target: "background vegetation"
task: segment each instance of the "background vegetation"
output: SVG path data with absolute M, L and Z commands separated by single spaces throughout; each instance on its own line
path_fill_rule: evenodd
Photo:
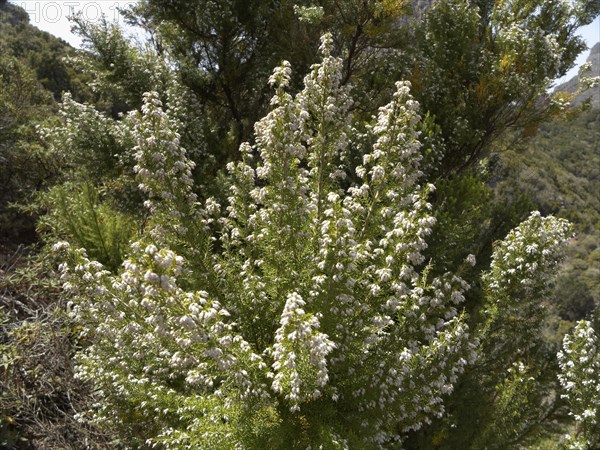
M 145 429 L 127 426 L 128 432 L 77 420 L 99 400 L 92 386 L 74 379 L 72 357 L 91 343 L 80 337 L 80 325 L 66 315 L 68 297 L 61 293 L 51 243 L 66 239 L 116 274 L 128 254 L 129 242 L 143 236 L 152 219 L 136 186 L 134 139 L 126 113 L 142 108 L 143 92 L 156 91 L 194 166 L 192 173 L 194 194 L 202 201 L 211 196 L 226 205 L 231 182 L 225 174 L 226 163 L 240 159 L 240 143 L 253 139 L 254 124 L 271 109 L 268 77 L 284 58 L 295 68 L 288 87 L 293 94 L 303 88 L 302 78 L 318 59 L 319 38 L 324 31 L 333 32 L 333 53 L 342 57 L 340 84 L 352 91 L 353 130 L 344 165 L 354 169 L 373 143 L 365 132 L 373 114 L 393 97 L 393 80 L 410 79 L 412 95 L 421 103 L 424 178 L 438 187 L 431 199 L 437 221 L 424 255 L 437 261 L 430 276 L 460 269 L 467 254 L 475 254 L 477 266 L 463 276 L 473 287 L 465 295 L 464 311 L 473 330 L 485 323 L 485 286 L 477 275 L 490 265 L 494 245 L 535 209 L 573 221 L 577 235 L 566 250 L 570 258 L 562 265 L 553 292 L 537 300 L 542 309 L 502 323 L 486 344 L 492 350 L 460 378 L 454 393 L 445 398 L 447 414 L 424 428 L 404 434 L 406 448 L 505 448 L 517 446 L 560 448 L 564 433 L 581 431 L 569 415 L 568 400 L 561 399 L 556 354 L 563 336 L 580 318 L 595 319 L 600 303 L 599 109 L 567 109 L 564 104 L 579 93 L 573 90 L 548 96 L 548 81 L 565 73 L 584 46 L 573 33 L 599 13 L 597 1 L 579 2 L 569 11 L 561 2 L 502 2 L 441 0 L 417 21 L 405 1 L 323 1 L 318 8 L 307 2 L 179 2 L 143 1 L 130 11 L 129 19 L 149 31 L 151 45 L 145 49 L 133 44 L 113 24 L 76 22 L 87 48 L 80 52 L 29 24 L 25 11 L 2 0 L 0 4 L 0 259 L 0 349 L 0 445 L 19 448 L 111 448 L 143 441 Z M 524 327 L 544 331 L 515 347 Z M 195 244 L 181 241 L 180 252 L 189 255 Z M 553 48 L 540 36 L 557 36 Z

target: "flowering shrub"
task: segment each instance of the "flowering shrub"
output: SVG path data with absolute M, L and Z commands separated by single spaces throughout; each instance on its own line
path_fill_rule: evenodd
M 577 425 L 577 430 L 575 434 L 568 436 L 569 447 L 576 449 L 596 448 L 600 443 L 600 351 L 598 344 L 598 337 L 589 321 L 580 321 L 571 334 L 565 335 L 563 343 L 563 350 L 558 353 L 558 359 L 561 370 L 559 380 L 564 390 L 562 397 L 568 401 L 571 410 L 570 414 L 574 417 Z
M 552 270 L 560 260 L 566 237 L 570 235 L 572 227 L 566 220 L 550 217 L 544 218 L 537 212 L 533 212 L 527 220 L 510 232 L 504 240 L 496 245 L 493 255 L 490 270 L 482 276 L 487 292 L 486 322 L 484 326 L 484 345 L 494 358 L 507 357 L 511 360 L 514 354 L 523 354 L 535 341 L 535 336 L 540 333 L 544 315 L 544 307 L 540 299 L 549 292 Z
M 156 93 L 146 94 L 141 114 L 132 114 L 137 180 L 148 201 L 149 218 L 145 232 L 132 246 L 120 272 L 115 275 L 66 242 L 54 245 L 66 262 L 61 266 L 65 289 L 73 294 L 73 315 L 82 325 L 82 339 L 88 344 L 78 356 L 79 376 L 96 384 L 104 400 L 90 413 L 94 420 L 118 426 L 134 442 L 170 448 L 389 448 L 400 446 L 405 432 L 418 429 L 444 413 L 443 397 L 453 390 L 459 376 L 476 357 L 478 340 L 470 337 L 461 307 L 468 284 L 457 274 L 434 271 L 423 255 L 434 221 L 427 198 L 434 186 L 421 183 L 418 104 L 411 98 L 408 83 L 398 83 L 392 101 L 381 109 L 364 136 L 357 137 L 351 123 L 349 88 L 341 86 L 341 61 L 331 55 L 331 36 L 322 39 L 322 62 L 314 66 L 305 80 L 305 89 L 294 97 L 286 92 L 291 70 L 286 62 L 276 69 L 269 82 L 276 87 L 272 111 L 255 126 L 257 145 L 242 144 L 243 160 L 229 165 L 231 188 L 227 207 L 210 198 L 201 207 L 192 191 L 191 164 Z M 499 305 L 519 302 L 507 294 L 527 293 L 545 281 L 569 229 L 563 222 L 534 215 L 499 245 L 492 268 L 485 278 Z M 355 138 L 374 143 L 356 171 L 355 183 L 347 172 L 346 153 Z

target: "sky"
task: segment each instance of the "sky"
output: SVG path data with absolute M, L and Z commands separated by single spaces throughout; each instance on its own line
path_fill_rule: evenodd
M 579 29 L 578 34 L 583 37 L 590 49 L 598 42 L 600 41 L 600 15 L 590 24 Z M 565 76 L 555 81 L 555 85 L 568 81 L 569 79 L 578 74 L 578 68 L 586 62 L 589 52 L 585 51 L 577 58 L 575 67 L 570 70 Z
M 93 21 L 98 21 L 103 13 L 108 19 L 123 24 L 129 33 L 139 37 L 141 33 L 126 25 L 117 8 L 124 8 L 137 2 L 131 0 L 123 1 L 113 0 L 81 1 L 34 1 L 10 0 L 10 2 L 24 8 L 29 14 L 31 23 L 35 26 L 56 36 L 60 37 L 75 47 L 80 47 L 81 39 L 70 31 L 70 25 L 68 18 L 73 12 L 81 12 L 86 19 Z M 579 33 L 584 39 L 590 49 L 595 43 L 600 41 L 600 17 L 597 17 L 593 23 L 580 29 Z M 568 80 L 577 74 L 577 68 L 586 61 L 588 52 L 584 52 L 578 59 L 574 68 L 564 77 L 555 82 L 556 85 Z
M 134 30 L 126 24 L 123 17 L 119 12 L 119 8 L 123 9 L 136 3 L 136 1 L 103 0 L 89 1 L 76 0 L 72 1 L 35 1 L 9 0 L 11 3 L 24 8 L 29 15 L 31 24 L 39 28 L 65 40 L 73 46 L 79 48 L 82 42 L 80 38 L 71 32 L 71 24 L 68 18 L 75 13 L 81 13 L 85 19 L 94 22 L 99 21 L 104 14 L 109 21 L 115 21 L 121 24 L 132 34 L 136 34 Z

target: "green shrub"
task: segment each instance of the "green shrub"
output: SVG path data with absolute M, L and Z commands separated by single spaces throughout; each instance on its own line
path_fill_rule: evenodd
M 64 287 L 73 297 L 73 315 L 83 328 L 80 336 L 91 344 L 78 354 L 78 376 L 95 384 L 104 397 L 91 415 L 97 422 L 117 426 L 133 445 L 151 444 L 166 447 L 249 448 L 358 448 L 399 447 L 407 432 L 418 429 L 444 413 L 444 397 L 453 390 L 461 373 L 476 359 L 478 346 L 512 362 L 513 354 L 505 351 L 515 340 L 528 347 L 537 328 L 531 326 L 538 311 L 537 296 L 544 291 L 571 227 L 564 221 L 533 214 L 495 247 L 489 271 L 479 273 L 486 292 L 485 321 L 472 337 L 461 307 L 468 284 L 456 273 L 449 273 L 422 256 L 435 221 L 427 199 L 434 187 L 419 184 L 421 153 L 418 137 L 418 104 L 410 97 L 408 84 L 399 83 L 392 102 L 381 109 L 361 138 L 351 128 L 349 88 L 340 86 L 342 61 L 331 56 L 331 38 L 325 35 L 322 46 L 323 60 L 305 79 L 305 88 L 294 98 L 284 90 L 290 79 L 289 63 L 277 68 L 269 81 L 276 87 L 272 111 L 256 125 L 256 146 L 242 145 L 243 160 L 229 165 L 231 188 L 226 209 L 209 199 L 201 206 L 192 190 L 191 163 L 156 93 L 146 94 L 142 112 L 130 116 L 135 149 L 137 179 L 150 215 L 143 234 L 133 243 L 119 273 L 113 274 L 76 245 L 60 242 L 53 247 L 67 261 L 62 266 Z M 347 188 L 345 154 L 353 138 L 374 143 L 356 169 L 357 181 Z M 470 254 L 462 270 L 476 262 Z

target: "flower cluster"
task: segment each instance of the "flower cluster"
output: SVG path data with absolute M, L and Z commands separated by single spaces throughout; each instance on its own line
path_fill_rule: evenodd
M 327 384 L 329 379 L 327 369 L 327 356 L 335 346 L 324 333 L 318 333 L 319 321 L 316 316 L 307 314 L 302 308 L 306 304 L 297 293 L 293 292 L 288 296 L 280 320 L 280 326 L 275 335 L 275 342 L 272 352 L 274 361 L 273 366 L 275 373 L 272 389 L 278 393 L 285 393 L 286 400 L 290 402 L 292 412 L 299 411 L 300 402 L 319 398 L 322 394 L 319 389 L 323 389 Z M 311 373 L 300 375 L 297 368 L 301 365 L 314 368 Z M 306 360 L 301 362 L 296 360 Z
M 117 425 L 123 423 L 123 413 L 132 413 L 137 406 L 115 408 L 115 404 L 128 403 L 135 397 L 141 404 L 138 421 L 168 424 L 170 415 L 196 414 L 199 420 L 214 421 L 200 406 L 209 400 L 225 411 L 235 396 L 241 401 L 246 398 L 268 398 L 270 394 L 262 373 L 266 368 L 265 363 L 234 330 L 235 325 L 229 322 L 230 313 L 205 291 L 185 292 L 177 285 L 177 278 L 183 270 L 183 259 L 170 250 L 139 242 L 132 244 L 130 258 L 124 262 L 122 274 L 114 277 L 98 263 L 88 259 L 83 250 L 71 250 L 67 243 L 55 244 L 55 251 L 62 253 L 69 263 L 61 265 L 64 286 L 73 296 L 72 316 L 85 327 L 81 336 L 92 343 L 79 355 L 78 377 L 92 381 L 102 388 L 109 401 L 94 413 L 98 421 L 108 420 Z M 196 422 L 187 426 L 186 433 L 207 426 Z M 194 392 L 197 405 L 188 398 L 188 392 Z M 165 396 L 171 396 L 166 405 Z
M 60 107 L 59 116 L 63 124 L 63 127 L 45 128 L 40 130 L 42 137 L 49 142 L 53 156 L 65 162 L 71 170 L 67 178 L 75 179 L 79 178 L 88 182 L 92 180 L 99 180 L 105 177 L 115 177 L 119 173 L 118 168 L 127 165 L 132 153 L 129 147 L 131 142 L 126 128 L 119 122 L 96 110 L 92 105 L 77 103 L 69 93 L 64 93 Z
M 496 244 L 492 257 L 491 267 L 482 277 L 487 293 L 487 303 L 486 308 L 487 320 L 483 331 L 490 345 L 502 345 L 507 347 L 507 353 L 523 352 L 535 341 L 534 337 L 539 331 L 543 323 L 541 319 L 545 316 L 541 300 L 549 291 L 549 284 L 564 254 L 564 249 L 572 232 L 572 226 L 568 221 L 550 216 L 544 218 L 535 210 L 526 220 L 508 234 L 504 240 Z
M 568 221 L 551 217 L 543 217 L 536 211 L 531 214 L 529 218 L 507 236 L 495 249 L 490 272 L 488 276 L 490 289 L 513 294 L 519 293 L 512 296 L 517 302 L 519 297 L 528 296 L 537 292 L 544 291 L 551 277 L 551 270 L 560 260 L 568 237 L 572 228 Z
M 148 195 L 145 205 L 153 215 L 161 215 L 166 218 L 163 222 L 172 224 L 175 232 L 184 233 L 187 231 L 177 227 L 181 222 L 182 215 L 193 213 L 197 198 L 191 189 L 193 183 L 191 173 L 195 165 L 186 155 L 186 151 L 179 144 L 180 137 L 176 132 L 172 131 L 167 114 L 162 110 L 162 105 L 157 93 L 147 93 L 144 97 L 144 103 L 141 116 L 138 112 L 131 114 L 135 139 L 137 145 L 134 149 L 137 163 L 133 169 L 140 180 L 139 189 Z M 161 208 L 157 208 L 156 202 L 161 202 Z
M 375 144 L 356 171 L 361 182 L 342 189 L 346 175 L 343 156 L 350 139 L 348 88 L 341 87 L 341 61 L 330 54 L 331 38 L 325 35 L 322 43 L 323 61 L 305 78 L 305 89 L 294 98 L 282 90 L 290 76 L 287 64 L 276 70 L 271 80 L 278 88 L 273 104 L 277 107 L 256 126 L 259 161 L 256 168 L 251 166 L 252 147 L 244 146 L 245 161 L 229 166 L 234 179 L 222 242 L 227 251 L 219 265 L 223 278 L 241 278 L 242 288 L 229 298 L 238 305 L 244 335 L 256 334 L 265 318 L 280 324 L 271 349 L 269 335 L 255 337 L 275 359 L 273 390 L 284 394 L 291 410 L 304 412 L 304 404 L 325 395 L 348 412 L 345 419 L 363 430 L 362 444 L 381 445 L 400 438 L 397 431 L 417 428 L 443 411 L 441 395 L 449 393 L 465 365 L 475 356 L 459 309 L 467 284 L 452 273 L 428 280 L 427 273 L 419 274 L 427 237 L 435 224 L 427 198 L 434 186 L 419 186 L 421 152 L 416 128 L 419 122 L 418 105 L 410 96 L 408 83 L 398 83 L 391 103 L 382 108 L 367 132 Z M 272 302 L 285 297 L 285 305 Z
M 302 447 L 387 448 L 402 441 L 405 431 L 418 429 L 444 412 L 443 398 L 452 391 L 463 369 L 476 358 L 477 340 L 470 336 L 461 307 L 468 284 L 458 276 L 425 263 L 423 253 L 435 222 L 428 198 L 434 187 L 420 184 L 419 106 L 411 97 L 409 83 L 398 83 L 392 101 L 381 109 L 361 138 L 373 143 L 354 175 L 347 172 L 344 153 L 355 137 L 351 125 L 349 88 L 341 86 L 342 60 L 331 56 L 332 40 L 327 34 L 321 42 L 322 63 L 315 65 L 305 80 L 305 88 L 294 97 L 285 91 L 292 72 L 287 62 L 276 70 L 270 80 L 276 89 L 271 112 L 256 125 L 256 145 L 242 145 L 242 161 L 230 164 L 231 189 L 225 214 L 213 199 L 200 206 L 191 190 L 191 165 L 156 94 L 147 94 L 141 115 L 132 116 L 140 188 L 147 195 L 152 227 L 133 245 L 119 275 L 112 275 L 87 257 L 84 251 L 57 246 L 68 262 L 63 267 L 65 286 L 73 293 L 73 315 L 83 326 L 87 346 L 79 357 L 80 376 L 96 383 L 104 398 L 94 416 L 128 429 L 128 424 L 147 425 L 147 443 L 167 448 L 196 447 L 212 448 L 275 447 L 279 435 Z M 538 283 L 535 265 L 551 264 L 562 225 L 535 216 L 500 245 L 490 276 L 496 290 L 517 284 L 527 290 Z M 542 235 L 533 239 L 520 238 L 531 233 Z M 211 223 L 219 241 L 209 234 Z M 522 272 L 509 272 L 513 265 Z
M 564 337 L 563 348 L 557 355 L 560 368 L 559 380 L 564 392 L 561 397 L 567 400 L 571 409 L 570 413 L 574 418 L 578 427 L 578 433 L 569 438 L 570 448 L 593 448 L 600 443 L 598 436 L 600 436 L 600 349 L 597 335 L 590 322 L 586 321 L 580 321 L 572 332 Z

